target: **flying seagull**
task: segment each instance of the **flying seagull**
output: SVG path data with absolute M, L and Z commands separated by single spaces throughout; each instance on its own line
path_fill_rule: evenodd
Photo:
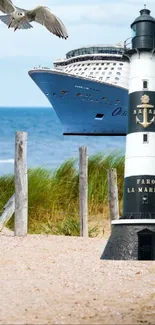
M 68 34 L 66 28 L 61 20 L 54 14 L 52 12 L 48 7 L 43 6 L 39 6 L 32 10 L 27 10 L 16 7 L 11 0 L 0 0 L 0 11 L 1 11 L 7 15 L 4 15 L 0 16 L 0 20 L 8 26 L 8 28 L 14 28 L 14 32 L 18 29 L 28 29 L 34 27 L 29 23 L 33 21 L 34 21 L 41 24 L 47 28 L 50 32 L 57 36 L 61 38 L 67 39 L 68 38 Z

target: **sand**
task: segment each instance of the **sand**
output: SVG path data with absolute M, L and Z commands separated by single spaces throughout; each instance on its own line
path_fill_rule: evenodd
M 148 324 L 155 324 L 155 261 L 146 262 L 140 261 L 101 261 L 100 256 L 106 243 L 106 239 L 102 238 L 89 238 L 87 239 L 74 237 L 29 235 L 23 238 L 14 237 L 12 232 L 5 230 L 0 235 L 0 261 L 1 265 L 0 270 L 0 324 L 139 324 L 143 323 Z

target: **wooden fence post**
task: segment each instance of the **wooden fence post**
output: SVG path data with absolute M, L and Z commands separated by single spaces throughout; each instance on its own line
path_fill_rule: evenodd
M 27 133 L 25 132 L 16 132 L 15 145 L 15 216 L 14 231 L 14 235 L 17 236 L 23 236 L 27 235 L 28 212 L 28 191 L 27 170 Z
M 112 220 L 110 221 L 119 219 L 119 206 L 118 195 L 117 178 L 117 173 L 116 169 L 112 169 L 108 170 L 108 197 L 110 212 L 110 218 Z
M 79 150 L 79 204 L 80 224 L 80 236 L 83 237 L 88 237 L 88 151 L 87 147 L 80 147 Z

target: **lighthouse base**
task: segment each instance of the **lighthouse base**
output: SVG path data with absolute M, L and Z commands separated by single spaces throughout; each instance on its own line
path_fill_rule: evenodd
M 139 219 L 131 220 L 118 220 L 112 222 L 112 232 L 107 244 L 101 256 L 101 259 L 110 260 L 155 260 L 155 220 L 147 219 Z

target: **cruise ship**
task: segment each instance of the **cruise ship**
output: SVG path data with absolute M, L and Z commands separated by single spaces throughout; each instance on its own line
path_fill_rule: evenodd
M 29 75 L 45 95 L 48 99 L 56 113 L 62 125 L 64 135 L 122 135 L 126 135 L 127 123 L 128 89 L 128 80 L 129 62 L 128 58 L 124 55 L 125 47 L 119 44 L 114 46 L 108 45 L 95 45 L 83 47 L 69 51 L 63 59 L 55 60 L 53 68 L 41 67 L 36 67 L 29 71 Z

